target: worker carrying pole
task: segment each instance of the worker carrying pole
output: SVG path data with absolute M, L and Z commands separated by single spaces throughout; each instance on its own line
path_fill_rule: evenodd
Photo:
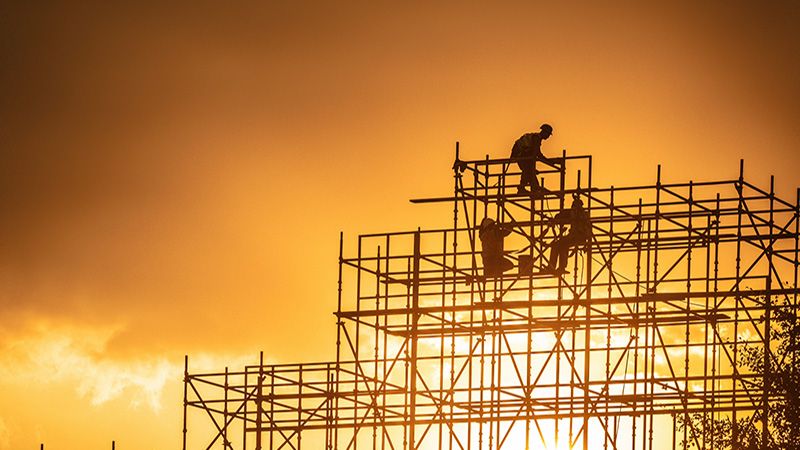
M 574 247 L 576 248 L 588 242 L 592 235 L 591 225 L 589 216 L 587 212 L 583 207 L 583 203 L 577 194 L 574 194 L 571 208 L 560 211 L 556 216 L 551 219 L 551 224 L 558 224 L 562 226 L 569 225 L 570 228 L 567 234 L 556 239 L 551 245 L 550 255 L 546 271 L 552 273 L 561 273 L 565 272 L 570 249 Z
M 553 165 L 563 163 L 562 158 L 548 158 L 543 155 L 541 149 L 542 141 L 546 140 L 552 135 L 553 129 L 550 125 L 545 123 L 540 126 L 540 131 L 535 133 L 526 133 L 516 140 L 512 148 L 511 155 L 511 159 L 516 162 L 522 172 L 517 192 L 523 194 L 528 193 L 526 186 L 530 185 L 532 194 L 541 195 L 547 191 L 539 185 L 536 165 L 537 159 Z

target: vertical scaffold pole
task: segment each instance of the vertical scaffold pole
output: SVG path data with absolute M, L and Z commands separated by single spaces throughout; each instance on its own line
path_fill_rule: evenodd
M 326 450 L 332 450 L 333 440 L 333 399 L 332 394 L 333 390 L 334 376 L 335 376 L 332 372 L 332 366 L 329 362 L 326 366 L 327 367 L 326 380 L 326 391 L 327 389 L 326 398 L 326 433 L 325 437 L 326 441 Z
M 573 449 L 580 435 L 573 440 L 575 423 L 579 419 L 575 414 L 576 404 L 578 404 L 576 397 L 576 392 L 579 388 L 579 378 L 577 358 L 579 352 L 577 345 L 577 336 L 580 330 L 576 327 L 572 327 L 570 335 L 571 339 L 568 356 L 569 366 L 569 388 L 568 439 L 567 446 Z M 578 287 L 580 282 L 578 266 L 580 261 L 580 252 L 576 250 L 575 255 L 572 276 L 571 300 L 575 304 L 569 308 L 571 312 L 570 317 L 573 322 L 577 322 L 577 318 L 580 302 L 580 292 Z M 577 178 L 576 195 L 580 194 L 582 183 L 582 170 L 577 170 Z M 589 326 L 587 321 L 585 332 L 588 332 Z
M 653 289 L 652 293 L 655 294 L 659 283 L 658 273 L 659 265 L 659 238 L 662 207 L 661 202 L 662 180 L 662 168 L 660 164 L 657 167 L 656 199 L 655 220 L 655 234 L 653 264 Z M 653 322 L 650 362 L 650 370 L 651 394 L 655 394 L 655 380 L 656 376 L 655 365 L 656 361 L 655 358 L 657 342 L 656 339 L 659 331 L 655 320 L 657 305 L 655 298 L 652 300 L 651 315 Z M 654 396 L 649 403 L 649 420 L 647 432 L 647 436 L 648 450 L 653 450 L 654 417 L 653 415 L 654 407 Z
M 248 401 L 250 398 L 249 373 L 247 366 L 245 366 L 244 373 L 244 390 L 242 393 L 242 416 L 245 420 L 242 420 L 242 449 L 247 449 L 247 434 L 248 420 L 247 420 L 249 412 L 248 407 Z
M 257 381 L 256 414 L 256 450 L 262 450 L 262 426 L 263 404 L 263 385 L 264 375 L 263 352 L 262 350 L 259 359 L 259 375 Z
M 452 268 L 451 268 L 453 280 L 451 302 L 453 309 L 451 319 L 455 324 L 456 318 L 455 307 L 457 303 L 457 291 L 458 257 L 458 188 L 461 177 L 461 173 L 460 168 L 455 168 L 454 173 L 453 222 L 452 243 Z M 451 336 L 450 359 L 449 406 L 449 410 L 451 421 L 453 417 L 455 409 L 455 371 L 456 359 L 455 355 L 456 347 L 456 336 L 454 332 Z M 454 436 L 452 428 L 449 434 L 449 449 L 453 449 Z M 456 160 L 458 161 L 460 156 L 459 143 L 457 140 L 455 149 L 456 153 Z
M 771 333 L 771 307 L 772 295 L 771 295 L 773 271 L 774 267 L 772 243 L 766 247 L 768 265 L 767 269 L 766 286 L 767 295 L 764 298 L 765 305 L 764 322 L 764 343 L 763 368 L 764 366 L 762 397 L 762 449 L 766 450 L 769 446 L 769 395 L 771 388 L 771 351 L 770 347 Z M 774 176 L 770 176 L 768 235 L 772 236 L 774 224 L 775 195 L 774 194 Z
M 688 208 L 687 237 L 688 247 L 686 251 L 686 292 L 692 292 L 691 288 L 692 272 L 692 259 L 693 207 L 694 185 L 692 180 L 690 180 L 688 189 Z M 681 396 L 682 406 L 684 409 L 683 423 L 688 423 L 689 417 L 688 411 L 689 389 L 689 365 L 690 343 L 690 321 L 687 319 L 685 326 L 684 355 L 684 372 L 683 387 L 684 391 Z M 687 295 L 686 302 L 686 308 L 687 316 L 691 311 L 692 304 L 690 298 Z M 689 437 L 688 432 L 688 426 L 684 426 L 683 442 L 688 442 Z M 706 375 L 704 372 L 704 380 Z M 704 420 L 703 425 L 706 425 Z M 704 358 L 704 361 L 708 360 Z
M 590 348 L 591 342 L 591 310 L 592 288 L 592 238 L 590 237 L 586 247 L 586 288 L 585 286 L 586 298 L 585 315 L 586 319 L 585 342 L 584 381 L 585 385 L 584 390 L 584 413 L 583 436 L 583 450 L 589 450 L 589 424 L 590 416 L 589 412 L 591 407 L 589 394 L 590 390 L 590 358 L 591 352 Z M 592 197 L 592 159 L 590 155 L 588 164 L 587 183 L 587 214 L 591 215 Z
M 470 213 L 469 206 L 464 200 L 463 207 L 463 211 L 465 227 L 471 256 L 470 261 L 470 275 L 476 280 L 478 273 L 478 267 L 476 255 L 476 239 L 475 234 L 470 228 Z M 481 368 L 482 355 L 476 365 L 472 357 L 467 359 L 468 372 L 467 381 L 468 386 L 467 391 L 467 400 L 468 404 L 472 404 L 475 379 L 474 372 L 475 365 Z M 466 431 L 467 437 L 466 448 L 472 448 L 473 436 L 473 409 L 469 408 L 467 412 L 467 419 Z M 479 172 L 476 165 L 476 170 L 473 170 L 472 183 L 476 196 L 479 192 Z M 477 338 L 479 339 L 470 327 L 468 335 L 470 352 L 472 352 Z M 469 290 L 469 303 L 473 305 L 476 294 L 475 283 L 470 283 Z M 477 222 L 478 212 L 478 201 L 472 201 L 472 223 Z M 475 313 L 474 309 L 470 309 L 469 316 L 469 323 L 475 323 Z M 479 443 L 478 446 L 480 449 L 480 434 L 481 424 L 478 423 L 477 439 Z M 483 194 L 488 196 L 488 185 L 483 184 Z M 463 187 L 463 178 L 460 183 Z
M 448 273 L 446 261 L 447 257 L 448 230 L 444 230 L 442 240 L 442 263 L 441 274 L 443 282 L 441 284 L 441 307 L 444 312 L 446 309 L 447 289 L 447 277 Z M 445 356 L 446 333 L 442 332 L 440 336 L 439 371 L 439 383 L 440 391 L 439 395 L 443 403 L 445 400 L 445 366 L 444 362 L 446 361 Z M 443 420 L 438 423 L 438 448 L 444 449 L 443 439 L 444 425 L 444 420 Z M 446 413 L 443 405 L 440 413 L 443 419 Z M 442 312 L 442 319 L 446 318 L 446 313 Z
M 796 191 L 796 196 L 794 214 L 794 220 L 795 224 L 794 233 L 794 253 L 793 282 L 792 287 L 795 291 L 791 303 L 791 320 L 790 329 L 796 330 L 796 321 L 798 317 L 798 295 L 797 291 L 798 283 L 798 272 L 800 269 L 800 264 L 797 263 L 800 261 L 800 187 Z M 798 353 L 797 338 L 796 333 L 790 333 L 791 362 L 792 372 L 792 379 L 798 380 L 798 370 L 800 370 L 797 357 Z
M 738 336 L 739 314 L 739 305 L 742 297 L 737 293 L 734 297 L 734 319 L 733 348 L 733 360 L 731 365 L 733 373 L 732 382 L 732 397 L 731 395 L 732 409 L 731 415 L 732 429 L 731 434 L 732 438 L 732 442 L 738 442 L 737 397 L 737 382 L 739 377 L 738 362 Z M 740 292 L 742 277 L 741 272 L 742 244 L 742 216 L 744 213 L 744 196 L 743 192 L 744 188 L 744 160 L 742 159 L 739 166 L 739 177 L 736 185 L 737 195 L 738 195 L 736 240 L 735 277 L 735 290 Z
M 380 333 L 374 333 L 373 366 L 373 385 L 371 397 L 371 402 L 375 405 L 372 412 L 372 439 L 373 443 L 372 446 L 373 450 L 377 449 L 377 425 L 379 418 L 377 399 L 378 393 L 380 389 L 379 380 L 381 378 L 379 374 L 379 363 Z M 382 271 L 381 266 L 382 259 L 381 246 L 378 244 L 376 257 L 375 288 L 375 311 L 380 311 L 380 306 L 381 294 L 380 296 Z M 375 330 L 380 330 L 380 322 L 381 314 L 375 313 Z
M 452 266 L 451 270 L 453 279 L 451 302 L 454 310 L 450 318 L 456 324 L 456 315 L 455 308 L 457 301 L 458 249 L 458 221 L 459 217 L 458 212 L 458 197 L 459 185 L 462 177 L 460 167 L 454 169 L 453 221 L 452 242 Z M 456 336 L 454 332 L 450 337 L 450 378 L 449 385 L 450 389 L 449 394 L 449 410 L 451 421 L 455 410 L 455 373 L 456 359 L 455 355 L 456 345 Z M 460 143 L 456 140 L 455 152 L 455 156 L 457 163 L 460 159 Z M 451 427 L 449 434 L 449 448 L 452 449 L 454 441 L 454 433 Z M 442 258 L 447 258 L 444 254 Z M 477 195 L 477 189 L 474 194 Z M 465 211 L 465 215 L 469 212 Z
M 642 381 L 643 385 L 642 402 L 641 441 L 641 448 L 646 450 L 647 446 L 648 413 L 647 412 L 649 399 L 653 389 L 652 381 L 649 370 L 651 346 L 651 340 L 652 326 L 647 321 L 650 317 L 652 297 L 648 296 L 647 300 L 644 304 L 644 311 L 645 321 L 643 326 L 645 337 L 642 353 L 643 369 Z M 651 274 L 650 267 L 652 266 L 653 254 L 652 250 L 653 244 L 653 219 L 648 216 L 647 223 L 645 246 L 645 269 L 644 274 L 645 294 L 649 293 L 651 289 Z
M 415 432 L 416 418 L 416 394 L 417 388 L 416 384 L 417 374 L 417 349 L 418 339 L 417 332 L 419 316 L 420 273 L 420 231 L 419 229 L 414 233 L 412 272 L 412 306 L 411 341 L 409 385 L 410 394 L 409 405 L 409 450 L 416 450 L 416 436 Z
M 609 255 L 613 255 L 614 248 L 615 196 L 615 187 L 612 185 L 609 192 L 609 220 L 608 229 L 609 241 L 607 251 Z M 606 328 L 605 376 L 606 381 L 611 379 L 611 341 L 612 331 L 610 320 Z M 613 256 L 608 258 L 607 269 L 607 298 L 610 299 L 613 294 L 612 283 L 614 282 L 613 269 L 614 271 Z M 610 407 L 608 399 L 605 400 L 605 408 L 606 416 L 603 420 L 605 429 L 609 430 L 610 422 L 609 418 L 610 414 Z M 609 439 L 610 433 L 605 433 L 603 446 L 604 450 L 608 450 Z M 608 317 L 612 317 L 612 306 L 609 300 L 607 307 L 606 313 Z M 615 418 L 613 422 L 614 435 L 616 435 L 618 427 L 617 418 Z M 607 388 L 606 397 L 609 394 Z
M 343 263 L 343 232 L 339 232 L 339 239 L 338 273 L 337 292 L 337 325 L 336 348 L 336 359 L 334 369 L 335 371 L 333 385 L 329 395 L 332 395 L 334 404 L 333 406 L 334 414 L 332 426 L 333 430 L 332 435 L 332 441 L 333 450 L 338 450 L 338 426 L 339 396 L 334 394 L 338 389 L 340 381 L 341 341 L 341 334 L 343 325 L 343 321 L 341 317 L 342 309 L 342 285 Z
M 642 279 L 641 275 L 642 255 L 643 227 L 642 217 L 643 213 L 643 204 L 641 196 L 638 200 L 637 221 L 636 228 L 637 232 L 636 247 L 636 267 L 635 298 L 639 299 L 641 294 L 641 283 Z M 636 399 L 638 394 L 639 376 L 639 349 L 641 348 L 640 333 L 640 320 L 636 320 L 634 327 L 634 334 L 636 341 L 634 349 L 633 380 L 633 398 Z M 631 450 L 635 450 L 637 437 L 637 402 L 633 403 L 632 407 L 633 413 L 631 419 Z M 637 301 L 634 306 L 635 310 L 635 315 L 637 318 L 641 315 L 640 306 L 641 302 Z M 647 339 L 647 334 L 645 331 L 645 343 Z
M 704 445 L 708 445 L 705 438 L 708 434 L 708 405 L 709 401 L 708 396 L 709 360 L 709 332 L 711 321 L 707 321 L 704 325 L 703 360 L 703 389 L 704 397 L 702 431 Z M 711 273 L 712 251 L 713 243 L 706 241 L 705 247 L 706 247 L 704 266 L 705 278 L 705 292 L 711 292 L 711 283 L 712 277 Z M 711 236 L 713 223 L 712 222 L 712 216 L 708 216 L 705 222 L 705 236 L 708 240 Z M 710 307 L 709 296 L 706 294 L 704 309 L 706 314 L 710 314 Z M 714 313 L 714 323 L 716 323 L 716 310 Z M 713 371 L 714 360 L 711 360 Z
M 389 376 L 389 368 L 386 359 L 388 356 L 388 348 L 389 342 L 388 337 L 388 333 L 382 333 L 383 337 L 383 361 L 382 366 L 383 374 L 381 386 L 381 401 L 382 411 L 386 411 L 387 401 L 387 380 Z M 384 273 L 389 274 L 391 269 L 390 266 L 390 256 L 392 250 L 390 246 L 390 236 L 387 235 L 385 239 L 385 250 Z M 389 283 L 384 283 L 384 309 L 388 311 L 390 298 L 389 287 Z M 387 438 L 385 431 L 387 425 L 383 419 L 383 414 L 380 414 L 384 431 L 381 438 L 381 446 L 382 450 L 386 450 Z M 383 323 L 384 329 L 388 329 L 389 323 L 389 313 L 383 315 Z M 392 445 L 389 439 L 389 445 Z
M 797 291 L 798 285 L 798 273 L 800 270 L 800 243 L 800 187 L 796 191 L 796 196 L 794 216 L 795 225 L 794 234 L 794 259 L 793 282 L 792 286 L 795 290 L 792 301 L 791 310 L 791 314 L 792 320 L 791 329 L 796 329 L 796 322 L 798 314 L 798 295 Z M 793 379 L 797 380 L 798 371 L 800 369 L 797 358 L 798 352 L 798 347 L 796 341 L 797 337 L 795 332 L 790 334 L 790 348 L 793 348 L 791 363 Z
M 184 355 L 184 375 L 183 398 L 183 413 L 182 446 L 182 450 L 186 450 L 187 446 L 187 417 L 188 395 L 188 385 L 189 381 L 188 368 L 188 355 Z
M 223 404 L 223 411 L 222 432 L 223 448 L 227 449 L 230 447 L 228 439 L 228 420 L 229 412 L 228 408 L 229 381 L 229 369 L 226 365 L 224 372 L 224 381 Z
M 361 351 L 360 342 L 361 330 L 360 332 L 361 321 L 355 321 L 353 351 L 354 355 L 353 384 L 353 414 L 352 418 L 353 424 L 353 436 L 351 442 L 353 450 L 358 450 L 358 434 L 361 428 L 359 420 L 359 378 L 364 372 L 361 366 Z M 362 272 L 364 268 L 362 256 L 364 237 L 359 235 L 357 246 L 357 266 L 358 268 L 356 276 L 356 312 L 361 312 L 362 288 Z
M 297 423 L 302 425 L 303 399 L 303 385 L 304 381 L 303 376 L 303 366 L 301 363 L 298 368 L 298 385 L 297 418 Z M 297 444 L 296 449 L 301 450 L 302 446 L 302 426 L 299 426 L 296 433 Z M 274 375 L 271 379 L 271 386 L 274 387 Z M 274 413 L 271 412 L 271 416 L 274 417 Z M 275 393 L 271 389 L 271 393 Z M 274 404 L 273 400 L 270 404 Z
M 713 325 L 714 329 L 712 352 L 712 374 L 710 405 L 712 411 L 710 427 L 711 438 L 710 447 L 714 449 L 715 425 L 715 414 L 714 416 L 717 389 L 720 389 L 721 381 L 717 381 L 717 366 L 722 362 L 717 360 L 717 346 L 720 341 L 719 325 L 716 320 Z M 717 294 L 719 286 L 719 258 L 721 217 L 720 212 L 721 206 L 719 193 L 716 193 L 715 218 L 717 222 L 715 226 L 713 274 L 714 312 L 716 313 L 720 305 L 717 302 Z M 720 350 L 720 357 L 722 352 Z

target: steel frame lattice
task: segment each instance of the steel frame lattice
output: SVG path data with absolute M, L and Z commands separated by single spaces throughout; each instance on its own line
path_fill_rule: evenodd
M 684 441 L 702 448 L 718 448 L 718 444 L 701 438 L 712 434 L 675 424 L 693 413 L 703 416 L 702 427 L 713 427 L 715 418 L 749 419 L 765 433 L 771 432 L 765 411 L 773 400 L 763 383 L 769 374 L 754 373 L 740 363 L 743 347 L 763 348 L 772 359 L 771 321 L 778 307 L 797 313 L 800 189 L 793 204 L 776 197 L 773 178 L 766 190 L 745 181 L 742 161 L 737 179 L 667 184 L 658 169 L 655 185 L 599 188 L 592 184 L 592 156 L 563 156 L 563 163 L 540 169 L 541 183 L 552 190 L 541 198 L 517 194 L 518 167 L 508 159 L 461 161 L 457 145 L 453 197 L 418 199 L 411 202 L 452 205 L 453 221 L 448 228 L 359 235 L 354 255 L 346 255 L 340 238 L 336 355 L 332 362 L 299 364 L 264 364 L 263 353 L 258 363 L 232 372 L 194 373 L 185 370 L 183 448 L 276 449 L 323 448 L 333 450 L 382 449 L 675 449 Z M 541 269 L 548 246 L 558 234 L 548 219 L 569 204 L 571 194 L 580 196 L 590 213 L 593 230 L 592 241 L 571 255 L 569 272 L 558 276 L 509 272 L 498 278 L 483 278 L 476 224 L 487 215 L 514 229 L 505 242 L 509 259 L 528 254 Z M 191 435 L 186 431 L 190 413 L 207 417 Z

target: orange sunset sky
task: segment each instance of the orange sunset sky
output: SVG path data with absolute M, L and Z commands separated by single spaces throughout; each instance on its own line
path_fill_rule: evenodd
M 449 194 L 454 143 L 460 141 L 464 158 L 506 157 L 515 138 L 547 120 L 556 132 L 543 146 L 544 154 L 593 154 L 595 185 L 652 183 L 660 162 L 667 180 L 734 178 L 743 157 L 748 178 L 764 187 L 773 173 L 779 195 L 793 201 L 800 171 L 800 2 L 597 2 L 170 2 L 9 2 L 0 3 L 0 436 L 0 449 L 105 449 L 114 438 L 118 449 L 174 449 L 180 446 L 183 355 L 189 353 L 192 369 L 220 369 L 256 361 L 259 349 L 270 362 L 325 361 L 334 356 L 338 232 L 351 241 L 356 234 L 452 224 L 449 208 L 410 205 L 408 198 Z

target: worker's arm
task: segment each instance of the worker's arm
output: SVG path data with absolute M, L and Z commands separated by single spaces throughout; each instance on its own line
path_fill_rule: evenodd
M 551 223 L 556 224 L 566 224 L 570 222 L 571 216 L 571 210 L 565 209 L 556 214 L 551 220 Z
M 545 156 L 540 152 L 538 156 L 538 159 L 552 166 L 556 167 L 563 166 L 564 162 L 564 158 L 562 157 L 549 158 Z

